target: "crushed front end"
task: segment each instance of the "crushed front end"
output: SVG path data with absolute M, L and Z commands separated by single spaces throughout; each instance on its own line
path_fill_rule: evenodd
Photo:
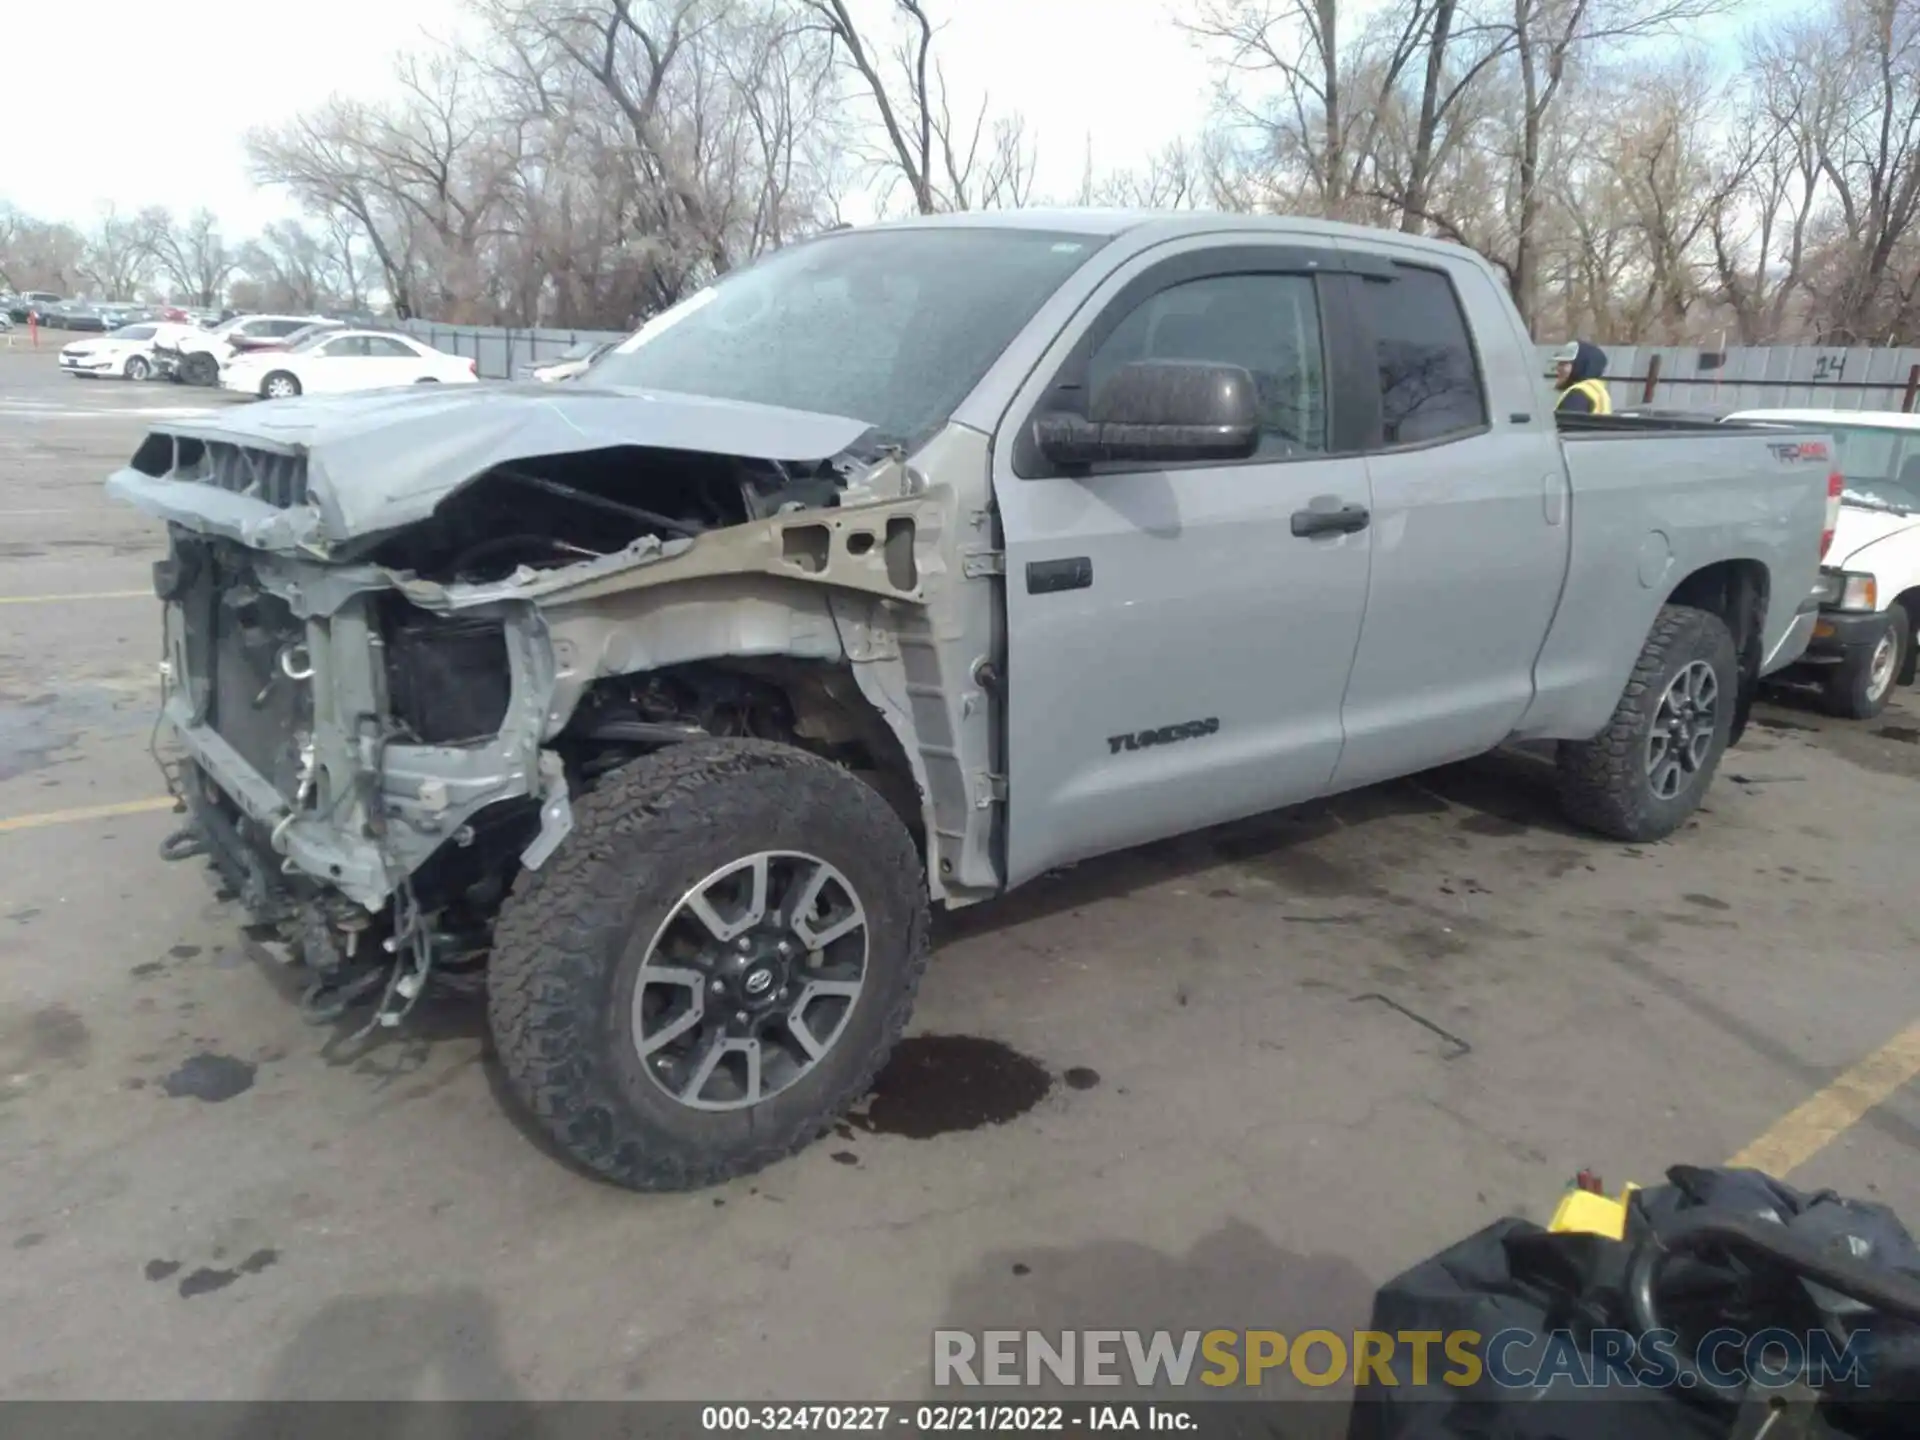
M 167 859 L 209 858 L 281 959 L 308 967 L 307 1003 L 316 1018 L 333 1018 L 358 999 L 377 997 L 370 1025 L 398 1022 L 434 977 L 479 984 L 494 916 L 519 869 L 541 866 L 571 830 L 570 786 L 641 750 L 707 733 L 750 733 L 767 692 L 679 686 L 651 672 L 645 640 L 588 613 L 579 641 L 554 636 L 552 604 L 633 584 L 636 571 L 690 555 L 697 536 L 731 528 L 741 552 L 703 563 L 795 571 L 792 548 L 769 526 L 776 517 L 838 504 L 843 478 L 825 462 L 798 465 L 598 434 L 591 423 L 610 397 L 584 393 L 564 415 L 548 399 L 504 389 L 473 396 L 384 395 L 262 404 L 212 420 L 158 427 L 107 485 L 110 494 L 166 522 L 170 546 L 154 577 L 164 608 L 163 725 L 177 744 L 166 769 L 189 821 L 164 847 Z M 678 439 L 738 445 L 739 414 L 690 403 L 680 414 L 661 403 L 646 413 Z M 797 447 L 834 453 L 864 429 L 854 422 L 801 418 Z M 741 639 L 760 651 L 792 647 L 789 617 L 773 611 L 777 645 Z M 822 657 L 838 651 L 831 624 L 815 641 Z
M 171 779 L 189 807 L 190 833 L 169 841 L 170 855 L 207 854 L 256 922 L 274 928 L 314 973 L 310 1002 L 322 1008 L 390 980 L 398 1002 L 416 999 L 430 967 L 451 971 L 485 950 L 487 924 L 514 864 L 535 843 L 550 849 L 565 832 L 568 801 L 558 763 L 539 749 L 553 669 L 532 604 L 502 602 L 471 612 L 437 614 L 406 601 L 376 567 L 329 565 L 268 554 L 174 525 L 168 559 L 156 566 L 156 588 L 165 605 L 164 720 L 184 754 Z

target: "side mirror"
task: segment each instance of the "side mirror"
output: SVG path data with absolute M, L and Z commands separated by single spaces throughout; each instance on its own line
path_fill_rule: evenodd
M 1035 419 L 1035 442 L 1050 461 L 1064 468 L 1082 468 L 1108 460 L 1159 463 L 1246 459 L 1256 452 L 1260 440 L 1258 402 L 1253 376 L 1243 367 L 1200 361 L 1139 361 L 1120 367 L 1094 396 L 1086 418 L 1060 411 Z

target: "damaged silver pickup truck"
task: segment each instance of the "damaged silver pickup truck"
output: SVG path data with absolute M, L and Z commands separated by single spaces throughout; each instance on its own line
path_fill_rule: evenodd
M 780 251 L 661 315 L 571 386 L 434 387 L 272 402 L 155 428 L 108 489 L 166 523 L 164 717 L 184 753 L 172 777 L 191 814 L 168 855 L 205 855 L 309 972 L 312 1008 L 393 1023 L 436 981 L 485 989 L 500 1060 L 518 1098 L 572 1157 L 632 1188 L 687 1188 L 746 1172 L 810 1142 L 866 1090 L 905 1024 L 928 953 L 929 903 L 964 907 L 1079 859 L 1464 758 L 1513 740 L 1557 740 L 1568 811 L 1607 836 L 1657 840 L 1695 809 L 1761 675 L 1798 657 L 1833 501 L 1825 438 L 1787 429 L 1613 421 L 1561 435 L 1533 347 L 1493 270 L 1460 248 L 1311 221 L 1066 211 L 922 220 L 830 235 Z

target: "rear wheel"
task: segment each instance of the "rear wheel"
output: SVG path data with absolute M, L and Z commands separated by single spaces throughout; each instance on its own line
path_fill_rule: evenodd
M 614 1182 L 637 1190 L 684 1190 L 756 1170 L 808 1144 L 868 1089 L 907 1020 L 928 953 L 927 904 L 918 848 L 894 810 L 874 789 L 837 765 L 791 747 L 759 741 L 703 741 L 674 746 L 616 771 L 575 805 L 573 832 L 541 870 L 522 872 L 499 916 L 489 968 L 489 1009 L 497 1051 L 513 1092 L 568 1156 Z
M 270 373 L 263 379 L 260 392 L 262 398 L 270 399 L 291 398 L 302 394 L 301 384 L 294 375 L 284 371 L 276 371 Z
M 1695 607 L 1663 606 L 1608 726 L 1591 741 L 1561 743 L 1558 755 L 1559 792 L 1563 809 L 1574 821 L 1611 838 L 1643 842 L 1664 838 L 1678 828 L 1700 805 L 1730 739 L 1739 681 L 1738 658 L 1732 637 L 1721 617 Z
M 136 355 L 129 358 L 124 369 L 125 378 L 131 381 L 140 382 L 144 381 L 149 377 L 150 367 L 148 362 L 144 357 Z
M 1901 675 L 1912 641 L 1911 621 L 1903 605 L 1896 603 L 1890 607 L 1886 629 L 1874 647 L 1854 653 L 1825 678 L 1823 692 L 1826 708 L 1835 715 L 1858 720 L 1872 719 L 1883 711 Z

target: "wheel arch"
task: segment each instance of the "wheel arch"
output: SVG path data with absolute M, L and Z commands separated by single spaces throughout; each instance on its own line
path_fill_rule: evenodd
M 1917 661 L 1920 657 L 1920 585 L 1915 585 L 1897 595 L 1891 603 L 1904 609 L 1908 619 L 1910 641 L 1895 682 L 1904 686 L 1916 683 Z
M 1719 616 L 1732 636 L 1739 665 L 1739 680 L 1730 744 L 1737 744 L 1744 733 L 1758 689 L 1761 666 L 1765 658 L 1765 634 L 1771 587 L 1771 572 L 1763 562 L 1752 558 L 1730 558 L 1706 564 L 1689 573 L 1672 589 L 1665 603 L 1698 609 Z
M 552 605 L 544 612 L 557 670 L 543 743 L 564 753 L 577 747 L 609 712 L 643 695 L 711 693 L 737 686 L 778 700 L 786 730 L 734 732 L 779 740 L 844 762 L 887 799 L 915 838 L 934 899 L 958 903 L 940 852 L 943 838 L 964 833 L 974 817 L 930 781 L 914 696 L 897 642 L 891 645 L 874 624 L 880 609 L 869 596 L 766 575 L 729 575 L 616 592 L 585 603 Z M 673 736 L 660 736 L 656 745 L 676 743 Z

